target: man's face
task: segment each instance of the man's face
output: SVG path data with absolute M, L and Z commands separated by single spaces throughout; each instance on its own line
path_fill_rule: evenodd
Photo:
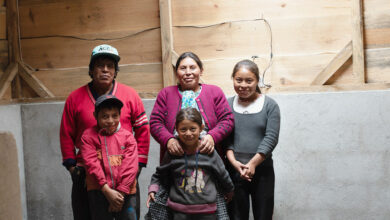
M 115 64 L 114 60 L 111 59 L 106 57 L 101 57 L 97 58 L 94 64 L 93 70 L 90 73 L 93 80 L 94 84 L 95 85 L 99 87 L 107 87 L 111 85 L 115 77 Z

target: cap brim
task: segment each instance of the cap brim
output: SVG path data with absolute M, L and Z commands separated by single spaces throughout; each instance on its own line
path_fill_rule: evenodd
M 121 102 L 119 99 L 115 98 L 110 98 L 108 99 L 107 99 L 98 104 L 99 105 L 95 107 L 95 108 L 102 105 L 108 105 L 108 104 L 117 106 L 121 109 L 123 106 L 122 100 Z
M 107 56 L 112 58 L 117 62 L 119 62 L 120 58 L 119 56 L 111 53 L 107 53 L 101 52 L 102 53 L 98 53 L 92 56 L 92 59 L 95 59 L 101 56 Z

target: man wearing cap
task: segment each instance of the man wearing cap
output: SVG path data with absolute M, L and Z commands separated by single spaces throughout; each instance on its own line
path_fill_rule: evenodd
M 114 95 L 124 103 L 121 113 L 120 124 L 126 129 L 133 132 L 137 143 L 139 167 L 139 174 L 142 168 L 146 166 L 148 157 L 150 140 L 150 130 L 148 121 L 142 101 L 136 91 L 132 88 L 115 81 L 119 68 L 118 63 L 120 59 L 118 52 L 115 48 L 109 45 L 99 45 L 93 49 L 89 66 L 89 74 L 92 79 L 88 84 L 81 87 L 72 92 L 66 100 L 63 112 L 60 130 L 60 140 L 63 159 L 63 164 L 69 171 L 71 175 L 73 184 L 72 189 L 72 203 L 73 215 L 75 220 L 81 219 L 83 220 L 90 219 L 87 192 L 85 186 L 85 170 L 83 166 L 81 158 L 78 152 L 81 142 L 80 138 L 83 132 L 88 128 L 96 125 L 96 121 L 93 115 L 95 102 L 99 96 L 106 94 Z M 137 203 L 139 204 L 139 194 L 138 183 L 137 184 Z M 139 205 L 137 206 L 137 216 L 139 219 Z

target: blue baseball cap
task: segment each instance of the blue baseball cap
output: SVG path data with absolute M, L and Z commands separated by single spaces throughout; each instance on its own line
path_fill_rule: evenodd
M 91 56 L 91 62 L 94 58 L 95 59 L 100 56 L 105 55 L 103 56 L 108 56 L 112 58 L 117 62 L 119 62 L 120 58 L 119 54 L 116 48 L 115 48 L 111 46 L 106 44 L 101 44 L 103 45 L 96 46 L 93 50 Z

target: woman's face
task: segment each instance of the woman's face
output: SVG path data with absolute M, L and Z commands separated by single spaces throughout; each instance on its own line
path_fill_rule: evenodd
M 182 90 L 190 90 L 197 91 L 199 88 L 199 79 L 202 74 L 202 71 L 196 62 L 196 61 L 189 57 L 182 59 L 177 69 L 176 76 L 177 77 Z
M 235 74 L 233 78 L 234 86 L 234 88 L 240 99 L 251 99 L 257 97 L 256 86 L 257 88 L 258 81 L 256 78 L 255 74 L 251 72 L 251 71 L 244 67 L 241 67 Z

